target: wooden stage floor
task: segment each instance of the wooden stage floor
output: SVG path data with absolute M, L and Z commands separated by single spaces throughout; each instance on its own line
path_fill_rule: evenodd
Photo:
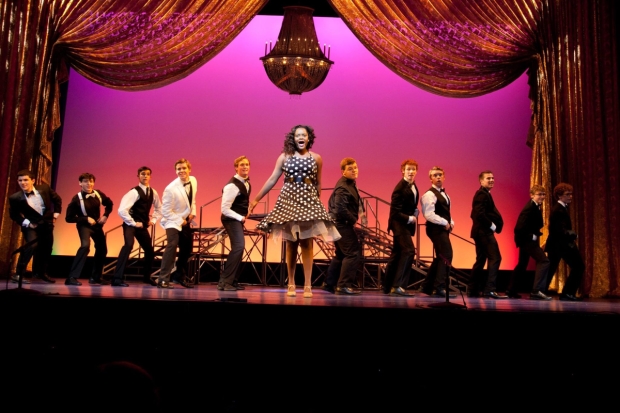
M 354 296 L 332 294 L 322 290 L 318 287 L 313 287 L 313 298 L 302 298 L 303 289 L 298 285 L 296 297 L 287 297 L 285 288 L 254 285 L 244 285 L 247 289 L 231 292 L 217 291 L 215 283 L 201 284 L 190 290 L 174 284 L 175 289 L 161 289 L 135 281 L 128 281 L 129 287 L 113 287 L 109 285 L 89 285 L 87 279 L 80 279 L 82 286 L 65 286 L 62 279 L 57 279 L 57 283 L 51 284 L 36 280 L 29 284 L 22 285 L 24 290 L 33 290 L 47 296 L 91 298 L 206 302 L 218 302 L 227 301 L 232 304 L 245 300 L 246 305 L 258 304 L 267 305 L 317 307 L 342 307 L 386 309 L 430 309 L 429 305 L 445 302 L 445 298 L 431 297 L 415 291 L 409 291 L 416 295 L 412 298 L 388 296 L 377 290 L 365 290 L 362 294 Z M 451 298 L 449 302 L 463 306 L 459 311 L 535 312 L 613 314 L 620 315 L 620 299 L 587 299 L 577 302 L 560 301 L 556 295 L 551 301 L 530 300 L 528 293 L 522 293 L 522 299 L 507 299 L 499 300 L 484 298 L 473 298 L 458 294 L 456 298 Z M 3 280 L 0 290 L 17 288 L 17 284 L 13 283 L 8 284 Z

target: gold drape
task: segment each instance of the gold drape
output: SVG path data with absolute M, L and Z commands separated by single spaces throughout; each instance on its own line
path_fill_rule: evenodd
M 549 190 L 563 180 L 575 186 L 573 218 L 587 267 L 582 290 L 591 296 L 620 295 L 620 215 L 618 199 L 620 195 L 620 113 L 618 77 L 617 2 L 608 0 L 329 0 L 355 35 L 383 63 L 411 83 L 430 92 L 451 97 L 475 97 L 506 86 L 529 69 L 533 117 L 528 142 L 533 149 L 531 183 L 541 183 Z M 100 85 L 127 90 L 141 90 L 164 85 L 188 75 L 221 51 L 268 0 L 0 0 L 0 85 L 1 105 L 0 179 L 2 222 L 0 233 L 1 272 L 6 272 L 10 249 L 17 245 L 17 231 L 8 218 L 6 200 L 15 187 L 15 172 L 30 166 L 44 182 L 49 177 L 51 133 L 59 126 L 59 83 L 66 78 L 68 65 Z
M 52 159 L 51 146 L 54 130 L 60 126 L 59 99 L 59 84 L 67 79 L 69 66 L 96 83 L 109 87 L 127 90 L 149 89 L 165 85 L 185 77 L 215 56 L 231 42 L 265 4 L 266 0 L 0 0 L 0 94 L 2 101 L 0 108 L 0 164 L 0 209 L 2 216 L 0 235 L 0 274 L 8 272 L 10 253 L 18 244 L 20 231 L 13 225 L 8 215 L 7 197 L 16 190 L 16 172 L 25 168 L 33 169 L 39 182 L 49 182 Z
M 409 82 L 432 93 L 450 97 L 471 97 L 491 92 L 505 86 L 528 69 L 533 116 L 528 143 L 533 149 L 530 183 L 546 186 L 549 196 L 544 210 L 547 217 L 552 200 L 552 189 L 558 182 L 569 182 L 576 188 L 571 215 L 579 235 L 578 242 L 586 263 L 586 273 L 581 291 L 592 296 L 620 295 L 620 209 L 618 200 L 620 192 L 620 108 L 618 93 L 618 34 L 615 25 L 619 19 L 617 3 L 612 0 L 392 0 L 329 0 L 354 34 L 380 61 Z M 561 285 L 566 272 L 562 269 L 555 283 Z M 528 194 L 515 194 L 517 200 Z
M 541 0 L 517 0 L 508 2 L 493 0 L 439 0 L 435 1 L 407 0 L 382 1 L 378 0 L 329 0 L 355 35 L 377 58 L 406 80 L 419 87 L 435 94 L 452 97 L 474 97 L 500 89 L 518 78 L 530 65 L 536 54 L 536 32 L 540 18 Z

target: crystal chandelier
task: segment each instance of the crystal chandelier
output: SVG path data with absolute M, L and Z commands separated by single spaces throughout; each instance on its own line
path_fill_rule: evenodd
M 325 44 L 322 51 L 318 40 L 312 16 L 314 9 L 298 6 L 284 7 L 284 16 L 282 26 L 277 40 L 273 48 L 265 46 L 265 56 L 260 58 L 263 62 L 267 74 L 271 82 L 279 88 L 287 92 L 291 95 L 300 95 L 304 92 L 308 92 L 318 87 L 325 79 L 331 66 L 334 62 L 328 59 L 331 51 L 327 48 L 327 58 L 325 54 Z

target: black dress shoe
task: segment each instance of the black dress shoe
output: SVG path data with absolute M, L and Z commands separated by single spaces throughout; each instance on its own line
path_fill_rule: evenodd
M 221 284 L 223 285 L 218 285 L 218 289 L 222 291 L 236 291 L 239 289 L 235 286 L 230 284 Z M 188 288 L 192 288 L 194 287 L 190 287 Z
M 401 287 L 395 287 L 390 290 L 390 296 L 397 296 L 410 297 L 414 297 L 414 294 L 410 293 L 409 293 L 404 289 Z
M 111 282 L 112 287 L 113 286 L 122 287 L 128 287 L 129 285 L 121 280 L 116 280 L 116 279 Z
M 540 291 L 537 292 L 532 292 L 530 295 L 530 299 L 537 300 L 543 300 L 547 301 L 553 299 Z
M 19 276 L 17 275 L 11 275 L 11 282 L 14 283 L 18 283 L 19 281 Z M 30 284 L 31 282 L 24 277 L 22 275 L 22 284 Z
M 187 282 L 187 278 L 184 276 L 182 277 L 176 278 L 172 280 L 172 282 L 180 285 L 186 288 L 193 288 L 195 287 Z
M 573 295 L 569 294 L 560 294 L 559 299 L 561 301 L 582 301 L 582 299 L 581 297 L 577 297 Z
M 361 293 L 362 292 L 353 289 L 349 287 L 336 287 L 335 292 L 335 294 L 340 295 L 357 295 Z
M 73 277 L 70 277 L 65 280 L 65 285 L 71 285 L 80 286 L 83 284 L 77 280 L 77 279 Z
M 245 290 L 245 287 L 240 285 L 236 283 L 232 285 L 236 290 Z
M 35 277 L 42 280 L 43 281 L 49 283 L 55 283 L 56 281 L 48 276 L 47 274 L 35 274 Z
M 500 296 L 497 292 L 493 291 L 486 293 L 483 295 L 485 298 L 500 299 L 506 299 L 509 297 L 507 296 Z
M 521 295 L 515 292 L 511 291 L 506 291 L 506 296 L 510 298 L 517 299 L 521 299 L 522 297 Z
M 160 281 L 156 283 L 158 288 L 168 289 L 172 289 L 174 288 L 171 284 L 170 282 L 166 281 Z
M 321 289 L 332 294 L 336 293 L 335 292 L 335 290 L 334 286 L 329 285 L 325 283 L 323 283 L 321 287 Z

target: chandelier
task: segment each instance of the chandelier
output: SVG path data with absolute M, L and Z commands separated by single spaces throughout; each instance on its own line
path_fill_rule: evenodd
M 334 62 L 329 60 L 330 48 L 327 49 L 327 58 L 325 44 L 322 51 L 318 41 L 312 16 L 313 8 L 297 6 L 286 6 L 284 10 L 284 16 L 281 29 L 275 45 L 271 49 L 271 41 L 268 54 L 267 44 L 265 44 L 265 56 L 260 58 L 271 82 L 276 86 L 292 95 L 300 95 L 304 92 L 308 92 L 318 87 L 325 79 L 331 66 Z

